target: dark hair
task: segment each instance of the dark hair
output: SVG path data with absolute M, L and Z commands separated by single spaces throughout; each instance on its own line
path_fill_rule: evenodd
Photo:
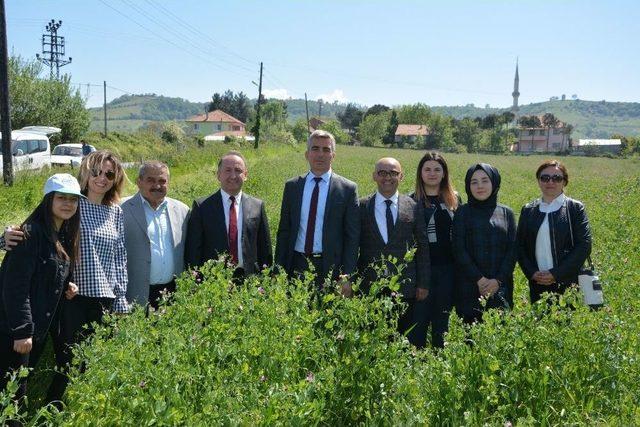
M 38 223 L 43 226 L 45 234 L 49 240 L 55 244 L 57 254 L 60 259 L 69 260 L 72 267 L 79 258 L 80 222 L 80 207 L 79 203 L 76 213 L 70 219 L 63 221 L 59 231 L 55 228 L 54 216 L 52 210 L 53 200 L 55 196 L 56 192 L 50 192 L 44 196 L 41 202 L 22 224 L 21 228 L 25 235 L 28 239 L 29 229 L 28 225 L 32 223 Z M 60 237 L 61 235 L 65 236 L 61 241 Z
M 427 152 L 421 159 L 418 165 L 416 173 L 415 196 L 418 201 L 422 201 L 426 206 L 430 205 L 422 179 L 422 175 L 421 171 L 424 165 L 428 161 L 436 161 L 443 167 L 443 177 L 440 183 L 439 195 L 449 210 L 456 210 L 458 206 L 458 199 L 450 180 L 448 168 L 446 161 L 442 155 L 436 152 Z
M 551 160 L 545 160 L 538 168 L 536 172 L 536 179 L 539 179 L 542 171 L 548 167 L 555 167 L 562 171 L 564 178 L 565 185 L 568 185 L 569 181 L 569 175 L 565 165 L 561 162 L 552 158 Z

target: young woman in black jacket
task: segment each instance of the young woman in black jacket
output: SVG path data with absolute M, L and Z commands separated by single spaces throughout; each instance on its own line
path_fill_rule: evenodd
M 7 253 L 0 268 L 0 390 L 5 387 L 9 373 L 22 367 L 34 367 L 43 351 L 48 331 L 52 337 L 57 360 L 61 360 L 63 349 L 59 329 L 59 318 L 63 293 L 69 300 L 75 296 L 78 287 L 68 281 L 78 253 L 80 219 L 78 201 L 81 196 L 78 181 L 69 174 L 55 174 L 45 183 L 45 196 L 39 205 L 20 227 L 25 237 L 12 251 Z M 57 384 L 61 379 L 57 374 L 49 390 L 49 401 L 60 400 Z M 23 380 L 14 399 L 20 400 L 26 393 L 26 385 Z
M 513 306 L 513 273 L 516 261 L 516 226 L 514 213 L 509 207 L 496 203 L 501 179 L 497 169 L 488 164 L 478 163 L 468 169 L 465 179 L 465 189 L 468 196 L 468 203 L 457 209 L 453 224 L 453 246 L 457 269 L 457 274 L 455 295 L 457 312 L 462 317 L 464 322 L 470 324 L 482 320 L 483 306 L 480 301 L 481 296 L 486 298 L 486 308 L 503 308 Z
M 522 208 L 518 227 L 518 261 L 529 282 L 531 302 L 537 302 L 545 292 L 563 294 L 569 285 L 578 283 L 578 273 L 591 251 L 592 240 L 589 223 L 583 204 L 566 196 L 563 191 L 569 180 L 568 171 L 562 163 L 556 160 L 551 160 L 541 163 L 536 172 L 536 178 L 542 194 L 540 198 L 533 201 Z
M 444 335 L 448 330 L 449 315 L 453 305 L 455 270 L 451 237 L 451 232 L 454 214 L 460 203 L 459 197 L 452 186 L 446 161 L 441 154 L 434 152 L 427 152 L 420 161 L 417 168 L 415 193 L 410 196 L 424 206 L 425 220 L 427 230 L 431 268 L 431 278 L 429 295 L 425 301 L 416 303 L 415 314 L 416 326 L 413 331 L 415 346 L 422 347 L 426 344 L 426 328 L 431 324 L 431 341 L 433 346 L 437 348 L 444 348 Z

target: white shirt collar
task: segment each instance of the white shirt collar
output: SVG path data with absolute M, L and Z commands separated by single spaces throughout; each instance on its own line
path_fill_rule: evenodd
M 319 177 L 325 182 L 329 182 L 332 173 L 332 169 L 330 169 Z M 309 171 L 306 178 L 307 181 L 312 181 L 315 176 L 312 171 Z
M 229 198 L 232 196 L 224 191 L 225 190 L 220 189 L 222 198 L 225 203 L 230 203 L 230 202 Z M 242 196 L 242 191 L 240 191 L 235 197 L 236 204 L 240 204 Z
M 167 202 L 166 198 L 160 203 L 156 209 L 154 209 L 146 199 L 140 194 L 142 201 L 144 207 L 145 205 L 150 209 L 155 212 L 161 211 L 162 209 L 166 208 L 167 204 Z
M 376 191 L 376 204 L 383 204 L 387 198 L 384 196 L 378 191 Z M 387 199 L 391 200 L 395 206 L 396 204 L 397 206 L 398 202 L 399 194 L 397 190 L 396 193 Z
M 549 213 L 554 212 L 560 209 L 564 205 L 566 198 L 565 194 L 561 193 L 559 196 L 549 203 L 544 202 L 544 201 L 541 197 L 540 201 L 539 210 L 544 213 Z

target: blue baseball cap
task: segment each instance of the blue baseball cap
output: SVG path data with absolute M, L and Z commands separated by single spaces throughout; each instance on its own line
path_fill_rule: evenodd
M 80 186 L 76 178 L 69 174 L 65 173 L 59 173 L 51 176 L 46 182 L 44 188 L 44 196 L 52 192 L 57 192 L 66 194 L 75 195 L 81 197 L 85 197 L 81 192 Z

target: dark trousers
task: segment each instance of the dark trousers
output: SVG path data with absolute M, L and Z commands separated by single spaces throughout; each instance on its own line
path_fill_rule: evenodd
M 424 347 L 426 343 L 427 328 L 431 325 L 431 342 L 434 347 L 439 348 L 444 348 L 444 334 L 448 331 L 449 321 L 449 316 L 453 306 L 454 298 L 455 272 L 453 264 L 437 265 L 435 264 L 431 266 L 431 285 L 427 299 L 416 303 L 415 314 L 416 327 L 415 338 L 415 345 L 420 348 Z
M 310 256 L 308 257 L 303 254 L 295 251 L 292 261 L 292 275 L 295 277 L 303 277 L 305 272 L 310 271 L 312 265 L 316 274 L 314 282 L 317 290 L 323 290 L 324 286 L 325 278 L 322 272 L 322 255 Z
M 153 308 L 157 310 L 161 299 L 163 294 L 170 295 L 176 291 L 176 286 L 175 279 L 165 284 L 151 285 L 149 291 L 149 305 Z
M 6 334 L 0 334 L 0 390 L 4 389 L 8 381 L 7 373 L 17 370 L 21 367 L 35 368 L 45 348 L 47 339 L 46 334 L 42 339 L 33 343 L 32 350 L 26 354 L 21 354 L 14 351 L 13 348 L 14 339 Z M 66 362 L 65 353 L 65 344 L 59 328 L 59 317 L 62 310 L 59 308 L 50 328 L 49 333 L 51 337 L 56 361 L 57 370 L 47 391 L 46 402 L 51 402 L 60 401 L 66 385 L 66 376 L 59 372 Z M 19 387 L 14 397 L 14 400 L 21 401 L 26 394 L 26 389 L 27 385 L 25 379 L 19 379 Z M 59 303 L 64 305 L 64 300 Z

